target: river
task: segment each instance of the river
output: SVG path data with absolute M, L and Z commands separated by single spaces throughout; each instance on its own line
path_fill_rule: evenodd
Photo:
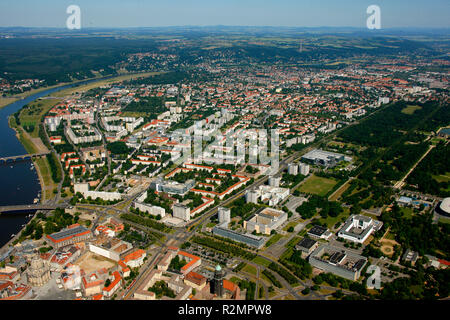
M 32 166 L 32 160 L 4 164 L 0 164 L 0 175 L 1 179 L 0 188 L 0 206 L 26 204 L 32 204 L 34 199 L 40 194 L 41 188 L 36 170 Z M 16 112 L 29 103 L 39 98 L 64 89 L 110 78 L 106 78 L 92 79 L 42 91 L 8 105 L 0 110 L 0 157 L 27 154 L 26 150 L 17 138 L 14 130 L 9 127 L 8 117 Z M 24 212 L 20 213 L 0 214 L 0 249 L 10 240 L 12 235 L 20 232 L 22 228 L 31 218 L 30 212 Z

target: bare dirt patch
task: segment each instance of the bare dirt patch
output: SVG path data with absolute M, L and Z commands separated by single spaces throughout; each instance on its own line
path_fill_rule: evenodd
M 104 268 L 109 269 L 113 268 L 116 264 L 116 262 L 112 260 L 96 254 L 91 252 L 87 252 L 78 259 L 74 264 L 77 265 L 87 273 L 88 273 Z

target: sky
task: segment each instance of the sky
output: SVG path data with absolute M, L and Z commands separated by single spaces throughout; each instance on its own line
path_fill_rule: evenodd
M 337 27 L 358 27 L 365 28 L 368 15 L 365 10 L 371 5 L 378 5 L 381 10 L 381 28 L 450 28 L 450 0 L 444 0 L 220 0 L 64 0 L 0 0 L 0 27 L 22 26 L 27 27 L 66 27 L 66 21 L 69 16 L 66 12 L 68 5 L 78 5 L 81 10 L 81 27 L 115 28 L 132 27 L 188 26 L 212 26 L 216 25 L 235 26 L 281 26 L 314 27 L 326 26 Z

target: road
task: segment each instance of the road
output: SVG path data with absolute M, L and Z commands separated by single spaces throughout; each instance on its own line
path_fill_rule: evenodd
M 410 169 L 403 178 L 394 185 L 394 188 L 397 189 L 401 189 L 404 185 L 405 184 L 404 182 L 407 178 L 421 161 L 425 158 L 428 154 L 435 146 L 436 145 L 430 145 L 428 149 L 422 156 Z

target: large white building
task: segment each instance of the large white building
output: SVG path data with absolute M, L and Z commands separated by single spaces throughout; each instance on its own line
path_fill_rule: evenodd
M 299 165 L 299 169 L 300 173 L 301 174 L 305 176 L 307 176 L 308 175 L 310 171 L 310 167 L 309 165 L 304 163 L 300 163 Z
M 144 191 L 133 203 L 133 207 L 140 210 L 140 211 L 148 213 L 154 216 L 159 216 L 160 214 L 161 218 L 165 217 L 166 213 L 164 208 L 150 204 L 144 202 L 148 195 L 147 191 Z
M 108 201 L 113 201 L 122 199 L 122 194 L 117 192 L 92 191 L 89 191 L 89 184 L 87 183 L 77 183 L 75 184 L 74 185 L 74 193 L 80 192 L 85 198 L 91 197 L 94 200 L 98 198 Z
M 268 201 L 269 206 L 275 206 L 277 205 L 284 200 L 289 196 L 289 189 L 287 188 L 274 187 L 265 185 L 261 185 L 258 190 L 259 193 L 262 201 Z
M 231 210 L 228 208 L 223 207 L 219 207 L 218 210 L 218 216 L 219 224 L 226 223 L 230 223 L 231 219 L 230 216 Z
M 246 203 L 252 203 L 257 204 L 258 202 L 259 194 L 257 190 L 250 190 L 245 193 Z
M 288 174 L 293 175 L 297 175 L 298 173 L 298 165 L 293 163 L 289 163 L 288 166 Z
M 90 127 L 89 129 L 82 130 L 78 130 L 76 135 L 74 132 L 71 127 L 67 126 L 65 129 L 65 133 L 68 138 L 73 144 L 90 143 L 97 141 L 101 141 L 102 140 L 102 136 L 100 132 L 94 127 Z
M 362 243 L 374 232 L 380 229 L 382 225 L 382 222 L 374 220 L 369 217 L 361 215 L 351 215 L 347 220 L 344 225 L 338 233 L 338 237 L 354 242 L 358 243 Z
M 185 221 L 190 221 L 190 208 L 182 204 L 176 203 L 173 207 L 173 216 L 177 218 L 181 219 Z

